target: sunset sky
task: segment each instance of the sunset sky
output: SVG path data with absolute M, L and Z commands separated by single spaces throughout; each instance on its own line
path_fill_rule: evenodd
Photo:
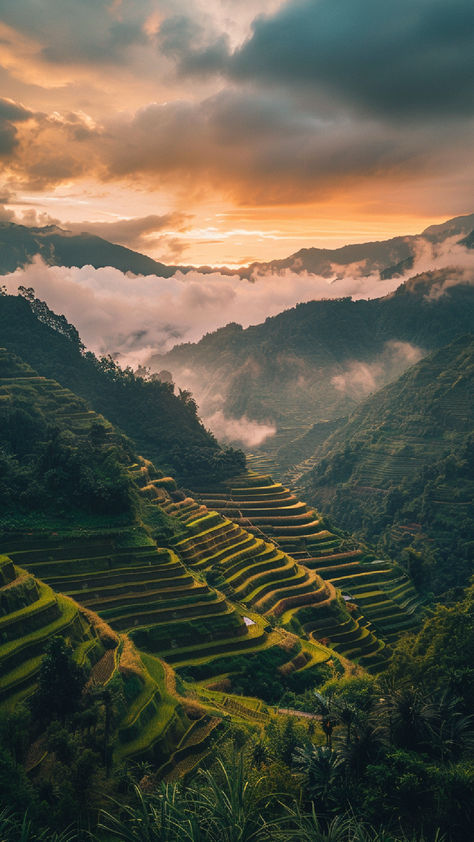
M 284 256 L 306 246 L 330 246 L 419 232 L 428 225 L 473 210 L 474 183 L 472 161 L 474 82 L 474 3 L 470 0 L 179 0 L 0 0 L 0 218 L 39 226 L 53 222 L 76 231 L 88 230 L 168 262 L 233 265 Z

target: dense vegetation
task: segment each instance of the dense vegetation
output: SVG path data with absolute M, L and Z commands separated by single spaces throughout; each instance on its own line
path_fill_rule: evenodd
M 383 548 L 401 547 L 400 559 L 423 591 L 444 591 L 444 605 L 427 607 L 421 623 L 418 596 L 401 566 L 375 558 L 369 548 L 336 530 L 270 476 L 245 472 L 242 453 L 222 450 L 198 422 L 196 405 L 188 391 L 175 396 L 168 384 L 144 379 L 85 352 L 75 328 L 24 289 L 20 297 L 0 296 L 3 350 L 0 354 L 0 500 L 3 532 L 0 565 L 0 838 L 6 842 L 86 842 L 218 842 L 287 842 L 465 842 L 472 828 L 474 784 L 474 669 L 474 585 L 465 589 L 472 535 L 473 440 L 466 432 L 472 409 L 473 340 L 467 336 L 432 355 L 365 404 L 327 439 L 317 427 L 310 441 L 326 451 L 311 485 L 338 517 L 355 518 L 353 527 Z M 186 495 L 173 480 L 136 455 L 135 444 L 65 386 L 67 381 L 132 432 L 147 455 L 153 453 L 201 491 L 198 500 Z M 426 297 L 426 278 L 394 295 Z M 465 287 L 455 287 L 454 310 L 471 301 Z M 351 312 L 352 302 L 329 302 L 340 313 Z M 40 371 L 40 376 L 12 352 L 12 345 Z M 445 310 L 429 314 L 428 335 Z
M 242 469 L 244 462 L 243 454 L 233 450 L 221 451 L 215 439 L 203 426 L 198 417 L 196 404 L 189 393 L 184 391 L 175 396 L 172 384 L 155 379 L 147 381 L 135 375 L 131 369 L 122 370 L 110 357 L 98 359 L 90 352 L 85 352 L 77 331 L 64 318 L 53 313 L 45 303 L 35 298 L 33 289 L 24 289 L 19 296 L 0 295 L 0 323 L 1 345 L 20 356 L 42 376 L 56 380 L 88 401 L 93 409 L 103 414 L 133 439 L 139 452 L 166 470 L 172 470 L 186 484 L 202 472 L 217 479 Z
M 319 448 L 315 466 L 306 479 L 308 496 L 345 528 L 360 535 L 387 553 L 401 556 L 418 586 L 426 592 L 440 593 L 449 588 L 466 582 L 472 568 L 474 443 L 470 427 L 473 411 L 474 340 L 469 336 L 459 339 L 414 366 L 396 382 L 369 398 Z
M 115 515 L 132 514 L 134 494 L 131 481 L 124 468 L 132 459 L 131 445 L 127 439 L 114 431 L 103 419 L 90 413 L 92 417 L 88 425 L 76 429 L 71 419 L 77 413 L 88 416 L 88 410 L 83 401 L 71 394 L 61 397 L 60 406 L 54 404 L 59 387 L 46 381 L 42 382 L 40 388 L 32 370 L 18 359 L 0 349 L 0 504 L 3 510 L 2 527 L 13 526 L 15 520 L 33 511 L 47 513 L 57 518 L 59 512 L 77 512 L 76 517 L 89 513 Z
M 387 673 L 378 679 L 367 677 L 330 678 L 313 697 L 312 709 L 320 719 L 276 718 L 262 728 L 231 724 L 208 768 L 189 774 L 185 784 L 160 785 L 148 764 L 131 764 L 115 769 L 110 776 L 103 758 L 107 708 L 103 697 L 81 693 L 79 675 L 69 709 L 60 708 L 45 737 L 56 759 L 47 776 L 28 778 L 23 765 L 26 749 L 37 726 L 26 707 L 1 718 L 0 778 L 2 795 L 10 811 L 0 815 L 2 838 L 9 842 L 17 841 L 24 811 L 31 826 L 22 839 L 52 838 L 70 823 L 69 839 L 86 839 L 99 817 L 99 827 L 92 832 L 93 839 L 168 842 L 184 840 L 289 840 L 331 842 L 389 842 L 442 839 L 464 842 L 470 834 L 474 788 L 474 722 L 468 711 L 473 690 L 474 590 L 470 587 L 460 602 L 438 608 L 425 621 L 420 633 L 400 643 Z M 68 650 L 52 645 L 46 655 L 42 675 L 63 674 Z M 31 704 L 38 704 L 42 697 L 41 689 Z

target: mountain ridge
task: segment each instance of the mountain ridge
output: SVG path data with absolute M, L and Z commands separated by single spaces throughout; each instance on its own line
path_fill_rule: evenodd
M 0 275 L 9 273 L 31 261 L 37 253 L 50 265 L 78 266 L 91 265 L 95 268 L 111 266 L 121 271 L 139 275 L 156 275 L 160 277 L 169 277 L 178 272 L 186 273 L 196 271 L 205 274 L 216 272 L 226 275 L 238 275 L 243 279 L 249 279 L 256 274 L 279 273 L 286 270 L 297 272 L 310 272 L 329 277 L 334 274 L 334 266 L 346 266 L 352 263 L 366 261 L 366 273 L 379 272 L 382 278 L 400 274 L 407 265 L 405 261 L 412 261 L 416 242 L 422 237 L 433 243 L 439 242 L 446 237 L 457 235 L 467 237 L 474 229 L 474 214 L 467 214 L 427 228 L 418 235 L 400 235 L 386 240 L 349 244 L 334 249 L 311 247 L 301 249 L 285 258 L 268 261 L 255 261 L 246 266 L 233 269 L 223 266 L 165 264 L 146 255 L 85 231 L 80 234 L 75 234 L 56 225 L 32 227 L 9 221 L 0 222 Z
M 349 298 L 314 301 L 303 303 L 245 329 L 234 323 L 204 336 L 198 343 L 178 345 L 165 355 L 150 357 L 151 369 L 165 368 L 171 371 L 177 382 L 196 394 L 204 418 L 219 410 L 229 417 L 246 417 L 254 420 L 309 429 L 315 422 L 335 419 L 348 413 L 369 393 L 395 379 L 417 359 L 471 329 L 474 318 L 474 288 L 460 271 L 446 269 L 422 274 L 404 283 L 395 291 L 381 298 L 353 301 Z

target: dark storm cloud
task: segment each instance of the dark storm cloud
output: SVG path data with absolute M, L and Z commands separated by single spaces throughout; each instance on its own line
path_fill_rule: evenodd
M 139 173 L 149 176 L 179 176 L 184 183 L 192 183 L 197 176 L 225 188 L 242 201 L 291 201 L 304 200 L 353 181 L 394 175 L 402 180 L 406 175 L 420 174 L 456 147 L 457 127 L 449 125 L 442 126 L 434 133 L 422 127 L 406 132 L 404 126 L 387 126 L 374 120 L 356 121 L 340 116 L 329 119 L 318 118 L 285 92 L 257 92 L 228 89 L 201 102 L 178 102 L 161 105 L 154 104 L 140 110 L 133 118 L 118 120 L 107 127 L 107 145 L 102 151 L 111 176 L 124 176 Z
M 18 143 L 18 132 L 16 124 L 24 122 L 33 116 L 31 112 L 22 106 L 8 99 L 0 98 L 0 156 L 8 156 L 13 152 Z
M 160 28 L 157 41 L 159 48 L 163 53 L 176 61 L 180 70 L 184 74 L 200 74 L 205 75 L 224 71 L 228 64 L 230 56 L 230 50 L 228 38 L 224 33 L 217 36 L 207 35 L 206 30 L 195 21 L 182 15 L 177 15 L 165 19 Z
M 341 100 L 381 115 L 404 114 L 420 115 L 462 112 L 472 109 L 474 102 L 474 3 L 470 0 L 320 0 L 291 0 L 271 15 L 255 18 L 250 38 L 232 54 L 228 51 L 222 38 L 214 43 L 202 44 L 193 40 L 184 19 L 165 22 L 161 30 L 161 48 L 178 61 L 182 73 L 219 71 L 235 79 L 310 89 L 314 92 L 323 91 Z
M 0 0 L 0 19 L 9 26 L 39 42 L 41 55 L 47 61 L 53 63 L 101 63 L 124 61 L 124 50 L 133 45 L 146 43 L 146 36 L 143 30 L 143 25 L 149 12 L 149 0 L 129 0 L 125 3 L 115 4 L 109 0 L 34 0 Z

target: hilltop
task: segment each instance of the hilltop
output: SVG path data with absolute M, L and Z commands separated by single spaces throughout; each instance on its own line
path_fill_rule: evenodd
M 74 234 L 55 225 L 40 227 L 29 227 L 11 222 L 0 222 L 0 274 L 7 274 L 32 261 L 35 255 L 40 255 L 47 264 L 67 267 L 89 265 L 97 268 L 112 266 L 124 272 L 147 275 L 154 274 L 164 277 L 170 277 L 176 268 L 156 261 L 149 257 L 120 245 L 114 244 L 98 236 L 88 233 Z
M 431 243 L 440 243 L 450 237 L 470 235 L 474 228 L 474 213 L 451 219 L 438 225 L 429 226 L 418 235 L 403 235 L 386 240 L 352 244 L 333 249 L 312 247 L 302 249 L 284 259 L 252 263 L 246 268 L 238 270 L 241 277 L 250 277 L 254 275 L 290 271 L 295 273 L 308 272 L 332 278 L 337 271 L 352 264 L 360 264 L 363 274 L 378 273 L 381 278 L 397 277 L 412 267 L 415 253 L 421 240 Z

